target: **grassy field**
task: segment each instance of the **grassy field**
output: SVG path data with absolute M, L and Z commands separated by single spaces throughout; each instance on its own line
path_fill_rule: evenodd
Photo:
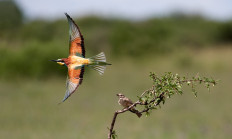
M 196 99 L 188 87 L 182 96 L 178 95 L 173 97 L 166 102 L 165 106 L 153 112 L 150 117 L 143 117 L 139 119 L 134 115 L 130 113 L 126 113 L 119 116 L 116 125 L 116 131 L 120 139 L 160 138 L 165 139 L 197 139 L 217 139 L 219 138 L 228 139 L 232 138 L 232 122 L 231 101 L 232 95 L 231 90 L 232 66 L 231 62 L 232 56 L 232 49 L 226 47 L 222 49 L 212 48 L 207 48 L 200 50 L 187 50 L 177 51 L 159 56 L 151 55 L 147 57 L 136 59 L 131 58 L 109 59 L 108 61 L 114 65 L 107 67 L 105 74 L 102 77 L 92 70 L 86 70 L 85 77 L 83 83 L 72 97 L 70 97 L 64 104 L 57 105 L 63 98 L 65 90 L 65 83 L 66 75 L 47 78 L 43 79 L 29 78 L 17 78 L 13 81 L 5 78 L 1 79 L 0 84 L 0 105 L 1 109 L 0 118 L 0 138 L 35 139 L 64 139 L 62 138 L 71 139 L 77 138 L 83 139 L 90 138 L 99 139 L 106 138 L 110 124 L 114 111 L 121 108 L 117 103 L 117 99 L 115 94 L 120 92 L 131 98 L 132 100 L 136 100 L 136 96 L 151 86 L 151 82 L 148 76 L 150 71 L 162 74 L 167 71 L 184 75 L 189 74 L 189 76 L 199 73 L 204 76 L 210 76 L 221 80 L 217 86 L 213 87 L 209 94 L 204 87 L 199 87 L 199 93 Z M 56 66 L 53 70 L 58 70 L 63 67 Z

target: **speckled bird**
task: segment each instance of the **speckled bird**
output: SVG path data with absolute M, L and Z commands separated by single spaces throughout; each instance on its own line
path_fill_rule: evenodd
M 124 95 L 120 93 L 119 94 L 115 94 L 118 96 L 119 100 L 118 101 L 119 105 L 124 106 L 122 107 L 127 108 L 131 106 L 132 104 L 133 106 L 133 102 L 128 98 Z M 133 107 L 128 110 L 131 111 L 133 113 L 134 113 L 140 118 L 142 115 L 140 112 Z
M 85 58 L 85 54 L 84 39 L 81 33 L 79 28 L 70 16 L 66 13 L 65 14 L 68 20 L 69 26 L 69 34 L 70 38 L 69 42 L 70 42 L 69 50 L 69 54 L 68 58 L 63 58 L 55 60 L 52 60 L 60 65 L 65 66 L 68 68 L 68 76 L 66 82 L 66 92 L 63 100 L 61 101 L 63 102 L 71 96 L 79 86 L 82 82 L 84 73 L 84 68 L 85 66 L 89 66 L 93 68 L 94 70 L 98 71 L 101 76 L 103 74 L 106 67 L 106 65 L 112 65 L 107 63 L 106 62 L 106 58 L 104 53 L 102 52 L 95 56 L 89 58 Z

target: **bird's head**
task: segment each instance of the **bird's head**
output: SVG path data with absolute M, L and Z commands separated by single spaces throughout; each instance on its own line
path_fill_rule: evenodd
M 62 59 L 58 59 L 56 60 L 50 60 L 54 62 L 55 62 L 60 65 L 64 66 L 65 64 L 64 60 Z
M 125 96 L 123 94 L 119 93 L 120 94 L 115 94 L 120 98 L 124 98 Z

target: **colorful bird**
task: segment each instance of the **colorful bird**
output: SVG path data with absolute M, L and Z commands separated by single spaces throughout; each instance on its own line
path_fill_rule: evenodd
M 55 60 L 52 60 L 60 65 L 65 66 L 68 68 L 68 76 L 66 82 L 66 92 L 63 100 L 61 101 L 63 102 L 69 97 L 72 95 L 82 82 L 83 78 L 84 71 L 84 67 L 87 65 L 98 71 L 101 76 L 103 74 L 106 67 L 106 65 L 110 65 L 112 64 L 106 63 L 106 58 L 104 53 L 102 52 L 95 56 L 89 58 L 85 58 L 84 38 L 83 37 L 78 26 L 75 23 L 71 17 L 66 13 L 65 14 L 68 20 L 69 26 L 69 34 L 70 38 L 69 42 L 70 42 L 69 50 L 69 54 L 68 58 L 63 58 Z

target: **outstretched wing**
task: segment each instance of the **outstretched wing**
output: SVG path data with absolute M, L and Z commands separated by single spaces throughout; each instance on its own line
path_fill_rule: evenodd
M 72 68 L 73 67 L 69 66 L 68 75 L 66 83 L 66 92 L 63 100 L 61 101 L 63 102 L 71 96 L 79 86 L 82 83 L 84 71 L 84 66 L 76 66 Z
M 70 55 L 75 55 L 83 57 L 85 57 L 84 39 L 81 33 L 79 28 L 75 23 L 71 17 L 66 13 L 65 14 L 68 20 L 69 26 L 70 43 L 69 54 Z

